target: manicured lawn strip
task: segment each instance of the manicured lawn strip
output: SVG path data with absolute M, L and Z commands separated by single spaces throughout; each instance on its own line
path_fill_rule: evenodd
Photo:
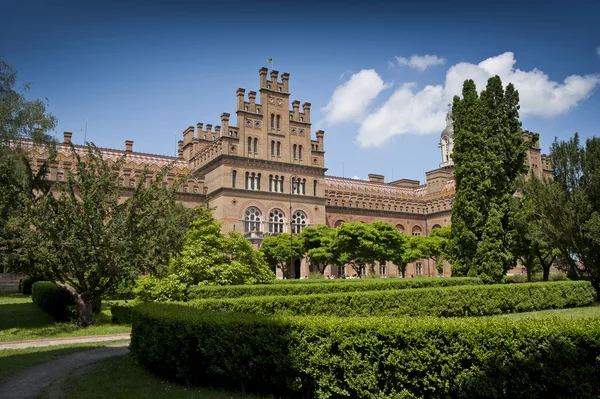
M 496 316 L 497 317 L 509 318 L 514 320 L 527 319 L 529 318 L 540 319 L 556 317 L 565 318 L 600 318 L 600 302 L 595 302 L 589 306 L 564 309 L 557 309 L 545 310 L 530 312 L 507 314 Z
M 46 362 L 52 361 L 70 353 L 88 350 L 126 341 L 113 341 L 93 343 L 84 343 L 60 345 L 56 346 L 27 348 L 25 349 L 10 349 L 0 350 L 0 381 L 29 367 Z
M 240 391 L 230 391 L 207 388 L 191 387 L 168 382 L 150 373 L 145 369 L 137 364 L 130 356 L 119 356 L 97 362 L 97 366 L 90 372 L 83 376 L 69 377 L 63 383 L 64 392 L 62 398 L 67 399 L 77 399 L 81 398 L 94 399 L 135 399 L 139 398 L 150 399 L 172 398 L 177 399 L 197 398 L 208 399 L 256 399 L 262 396 L 244 394 Z
M 126 333 L 130 332 L 130 325 L 112 325 L 109 303 L 103 303 L 102 313 L 95 315 L 96 324 L 87 328 L 81 328 L 72 322 L 64 323 L 55 322 L 52 317 L 31 301 L 29 296 L 13 294 L 0 296 L 0 342 L 53 338 Z
M 412 278 L 408 279 L 390 278 L 376 278 L 371 279 L 337 280 L 321 280 L 331 282 L 325 285 L 316 280 L 296 280 L 308 282 L 301 284 L 278 284 L 223 286 L 200 286 L 190 287 L 189 294 L 190 299 L 221 298 L 230 298 L 256 296 L 325 294 L 329 293 L 388 290 L 465 285 L 477 285 L 483 283 L 477 278 Z
M 442 287 L 324 294 L 256 297 L 247 297 L 228 299 L 209 299 L 190 301 L 190 305 L 202 310 L 267 315 L 277 314 L 298 316 L 303 315 L 318 315 L 343 317 L 352 316 L 432 316 L 449 317 L 486 316 L 506 313 L 523 312 L 547 309 L 586 306 L 592 304 L 595 298 L 595 293 L 590 283 L 585 281 L 563 281 L 558 282 Z
M 514 321 L 504 318 L 371 317 L 367 318 L 262 316 L 198 311 L 190 306 L 174 304 L 145 304 L 135 309 L 131 346 L 132 356 L 163 378 L 206 386 L 222 383 L 226 386 L 243 386 L 252 391 L 266 392 L 279 397 L 359 397 L 395 398 L 406 397 L 467 397 L 506 398 L 593 397 L 600 391 L 600 319 L 530 319 Z

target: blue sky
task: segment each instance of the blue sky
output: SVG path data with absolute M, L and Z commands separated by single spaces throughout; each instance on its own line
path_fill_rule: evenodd
M 325 130 L 326 167 L 329 175 L 366 178 L 368 173 L 384 174 L 387 180 L 405 178 L 424 180 L 424 172 L 438 167 L 441 156 L 437 145 L 444 121 L 447 100 L 465 78 L 474 78 L 477 83 L 485 81 L 490 73 L 499 73 L 505 84 L 512 79 L 521 93 L 523 128 L 541 133 L 544 152 L 555 138 L 566 139 L 577 131 L 585 138 L 598 134 L 600 102 L 600 25 L 595 21 L 600 12 L 600 2 L 555 1 L 549 2 L 504 1 L 491 6 L 477 2 L 424 1 L 411 3 L 405 2 L 355 1 L 337 2 L 213 1 L 39 2 L 25 1 L 4 2 L 0 16 L 0 56 L 17 69 L 21 81 L 34 82 L 28 97 L 48 98 L 51 111 L 59 118 L 57 137 L 62 138 L 62 131 L 73 131 L 73 141 L 81 144 L 87 119 L 87 139 L 103 147 L 124 148 L 124 139 L 134 140 L 135 151 L 173 155 L 183 129 L 198 122 L 220 124 L 221 112 L 235 113 L 235 89 L 258 90 L 258 69 L 266 65 L 266 58 L 273 58 L 275 70 L 290 73 L 291 99 L 312 102 L 313 135 L 318 128 Z

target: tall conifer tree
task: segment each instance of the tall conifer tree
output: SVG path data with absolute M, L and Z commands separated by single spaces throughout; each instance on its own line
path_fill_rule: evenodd
M 452 239 L 450 245 L 453 261 L 453 275 L 481 276 L 492 281 L 499 281 L 508 269 L 514 265 L 516 258 L 512 251 L 515 235 L 510 200 L 516 189 L 516 176 L 526 171 L 525 161 L 528 147 L 534 142 L 523 140 L 519 116 L 518 93 L 510 83 L 504 91 L 500 77 L 496 76 L 489 79 L 485 90 L 478 97 L 475 84 L 471 79 L 464 82 L 462 98 L 455 96 L 452 110 L 455 138 L 453 157 L 455 168 L 456 193 L 452 216 Z

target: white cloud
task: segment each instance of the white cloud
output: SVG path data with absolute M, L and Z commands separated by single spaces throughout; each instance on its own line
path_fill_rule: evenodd
M 429 85 L 418 91 L 415 83 L 406 83 L 400 86 L 385 102 L 382 106 L 365 117 L 360 127 L 357 141 L 363 147 L 373 147 L 382 145 L 393 136 L 405 134 L 427 134 L 440 133 L 445 126 L 445 115 L 448 103 L 452 101 L 453 95 L 461 95 L 463 82 L 467 79 L 473 79 L 479 91 L 485 88 L 488 79 L 496 74 L 500 76 L 505 87 L 510 81 L 514 84 L 520 95 L 520 117 L 534 116 L 551 117 L 565 113 L 589 97 L 600 83 L 600 75 L 573 75 L 566 77 L 562 83 L 553 81 L 541 70 L 522 71 L 514 67 L 516 61 L 512 52 L 507 52 L 495 57 L 491 57 L 477 64 L 462 62 L 448 68 L 444 85 Z
M 422 72 L 426 70 L 427 68 L 438 65 L 441 65 L 445 63 L 445 59 L 437 56 L 427 54 L 422 56 L 417 55 L 413 55 L 409 58 L 401 57 L 395 57 L 397 63 L 401 66 L 407 66 L 421 71 Z
M 371 102 L 380 92 L 388 87 L 374 69 L 362 70 L 352 75 L 350 79 L 336 88 L 327 106 L 323 109 L 326 114 L 326 120 L 331 123 L 347 121 L 354 121 L 358 122 L 364 118 L 365 111 Z

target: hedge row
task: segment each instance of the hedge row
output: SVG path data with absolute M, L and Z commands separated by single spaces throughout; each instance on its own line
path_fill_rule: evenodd
M 287 296 L 250 297 L 226 299 L 208 299 L 191 301 L 191 305 L 201 310 L 219 311 L 266 315 L 277 314 L 299 316 L 307 315 L 344 316 L 399 316 L 403 315 L 453 317 L 493 315 L 507 313 L 532 311 L 546 309 L 585 306 L 591 304 L 595 298 L 595 292 L 590 283 L 585 281 L 567 281 L 563 282 L 486 285 L 377 291 Z
M 132 322 L 133 306 L 127 306 L 115 305 L 110 308 L 112 316 L 112 324 L 129 324 Z
M 40 278 L 30 277 L 26 277 L 19 280 L 19 292 L 23 294 L 24 295 L 31 295 L 32 293 L 32 287 L 34 283 L 39 281 L 43 281 L 44 280 Z
M 483 283 L 477 278 L 422 278 L 400 279 L 393 278 L 387 279 L 379 278 L 377 279 L 333 280 L 326 280 L 334 282 L 329 284 L 315 283 L 293 284 L 242 285 L 232 286 L 195 286 L 189 288 L 188 295 L 190 299 L 213 298 L 231 298 L 255 296 L 324 294 L 329 293 L 407 289 L 412 288 L 439 287 L 462 285 L 477 285 Z
M 162 377 L 180 382 L 210 386 L 238 386 L 241 390 L 265 392 L 275 397 L 358 398 L 537 398 L 596 397 L 600 389 L 600 320 L 533 319 L 517 321 L 501 318 L 444 319 L 440 318 L 348 318 L 260 316 L 205 312 L 183 305 L 154 303 L 135 307 L 130 351 L 137 360 Z
M 73 299 L 67 290 L 64 289 L 51 282 L 43 281 L 33 283 L 32 294 L 32 301 L 53 317 L 56 321 L 68 321 L 70 318 L 70 308 L 74 303 Z

